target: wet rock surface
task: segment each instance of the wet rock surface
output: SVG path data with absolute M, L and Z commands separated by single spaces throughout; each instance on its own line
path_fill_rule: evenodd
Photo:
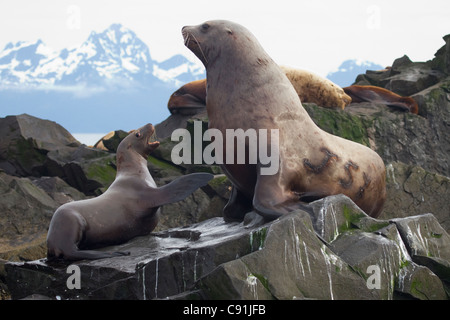
M 222 218 L 214 218 L 183 228 L 175 228 L 132 240 L 125 244 L 103 249 L 117 251 L 131 251 L 130 256 L 91 261 L 65 262 L 49 262 L 45 259 L 26 262 L 11 262 L 6 264 L 8 286 L 13 299 L 22 299 L 34 293 L 54 299 L 231 299 L 392 299 L 396 297 L 426 299 L 447 299 L 448 274 L 450 258 L 449 236 L 439 225 L 432 214 L 389 220 L 372 219 L 354 205 L 349 198 L 339 195 L 326 198 L 312 203 L 308 211 L 297 211 L 266 224 L 257 214 L 250 212 L 243 223 L 225 223 Z M 67 283 L 70 279 L 69 264 L 80 268 L 80 289 L 69 289 Z

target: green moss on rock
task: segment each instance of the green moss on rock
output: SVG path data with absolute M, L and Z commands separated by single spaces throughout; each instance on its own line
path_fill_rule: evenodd
M 367 125 L 364 119 L 346 112 L 340 110 L 324 108 L 318 106 L 314 104 L 304 103 L 303 105 L 306 110 L 315 123 L 323 130 L 331 134 L 368 146 L 370 145 L 367 130 Z

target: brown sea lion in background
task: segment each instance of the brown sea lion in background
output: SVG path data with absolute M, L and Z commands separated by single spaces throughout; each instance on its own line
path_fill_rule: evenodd
M 343 89 L 346 94 L 350 96 L 353 102 L 368 102 L 384 104 L 388 106 L 398 108 L 404 111 L 408 111 L 414 114 L 418 114 L 418 104 L 413 98 L 409 97 L 403 97 L 393 92 L 388 90 L 381 87 L 366 85 L 351 85 L 353 86 L 344 87 Z
M 197 113 L 206 107 L 206 79 L 203 79 L 190 82 L 184 85 L 174 92 L 170 97 L 168 103 L 168 108 L 171 114 L 179 113 L 185 115 L 191 115 Z
M 115 180 L 106 192 L 96 198 L 66 203 L 56 210 L 51 220 L 47 237 L 48 259 L 63 258 L 68 260 L 97 259 L 119 256 L 127 254 L 123 252 L 109 252 L 90 250 L 96 248 L 123 243 L 137 236 L 149 234 L 157 225 L 159 218 L 159 206 L 183 200 L 198 188 L 206 184 L 214 176 L 206 173 L 198 173 L 182 176 L 162 187 L 157 187 L 147 167 L 147 158 L 152 151 L 159 146 L 159 141 L 151 141 L 155 130 L 151 123 L 130 133 L 119 145 L 117 152 L 117 174 Z
M 253 35 L 243 26 L 227 21 L 210 21 L 197 26 L 187 26 L 182 29 L 185 44 L 202 62 L 206 68 L 207 76 L 207 86 L 206 105 L 209 121 L 209 127 L 217 129 L 225 136 L 227 129 L 258 130 L 265 129 L 271 132 L 267 140 L 272 141 L 272 129 L 278 130 L 279 139 L 272 143 L 267 143 L 267 150 L 279 150 L 279 168 L 274 174 L 265 174 L 267 167 L 259 156 L 255 165 L 248 162 L 241 164 L 224 163 L 221 168 L 233 184 L 233 191 L 229 202 L 224 209 L 224 219 L 229 220 L 239 220 L 252 208 L 265 219 L 273 219 L 302 206 L 303 201 L 321 198 L 329 195 L 344 194 L 351 198 L 361 209 L 375 218 L 380 214 L 386 198 L 385 179 L 385 167 L 383 161 L 376 152 L 362 145 L 330 134 L 320 129 L 312 120 L 303 107 L 297 93 L 283 71 L 267 54 Z M 250 142 L 246 141 L 245 151 L 248 156 Z
M 329 80 L 321 77 L 308 71 L 282 66 L 282 69 L 294 87 L 302 102 L 314 103 L 322 107 L 337 108 L 344 109 L 347 105 L 351 103 L 351 98 L 338 86 Z M 168 103 L 168 108 L 171 114 L 177 113 L 186 114 L 194 114 L 206 107 L 206 79 L 202 79 L 187 83 L 181 87 L 170 96 Z

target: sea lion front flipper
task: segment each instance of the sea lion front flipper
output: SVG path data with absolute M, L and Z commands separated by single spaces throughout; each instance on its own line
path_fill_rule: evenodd
M 273 220 L 278 218 L 284 214 L 288 213 L 290 210 L 285 208 L 282 204 L 290 200 L 288 197 L 286 197 L 278 182 L 279 178 L 278 174 L 274 175 L 263 175 L 259 174 L 257 180 L 255 187 L 253 201 L 253 207 L 255 211 L 267 220 Z
M 223 210 L 223 217 L 226 222 L 239 221 L 243 221 L 246 213 L 250 212 L 252 209 L 252 200 L 246 196 L 233 184 L 230 197 L 228 201 Z
M 199 188 L 207 184 L 214 176 L 208 173 L 193 173 L 179 177 L 166 185 L 156 189 L 152 189 L 151 194 L 148 200 L 150 201 L 152 207 L 156 207 L 167 204 L 172 203 L 183 200 Z

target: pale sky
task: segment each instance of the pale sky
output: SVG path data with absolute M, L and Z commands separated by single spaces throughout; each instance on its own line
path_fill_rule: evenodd
M 373 0 L 295 0 L 256 1 L 240 0 L 201 1 L 193 0 L 156 1 L 132 0 L 122 1 L 106 0 L 1 0 L 0 8 L 0 51 L 9 42 L 42 40 L 49 46 L 55 49 L 78 46 L 87 39 L 91 31 L 101 32 L 113 23 L 119 23 L 132 30 L 148 45 L 152 58 L 161 61 L 180 53 L 194 61 L 198 61 L 183 44 L 181 29 L 184 25 L 196 25 L 212 19 L 232 20 L 245 26 L 255 35 L 272 58 L 278 63 L 315 72 L 323 76 L 336 69 L 344 60 L 351 59 L 367 60 L 384 66 L 391 65 L 393 60 L 406 54 L 414 61 L 425 61 L 433 58 L 434 54 L 444 43 L 442 37 L 450 32 L 450 0 L 389 0 L 385 1 Z

